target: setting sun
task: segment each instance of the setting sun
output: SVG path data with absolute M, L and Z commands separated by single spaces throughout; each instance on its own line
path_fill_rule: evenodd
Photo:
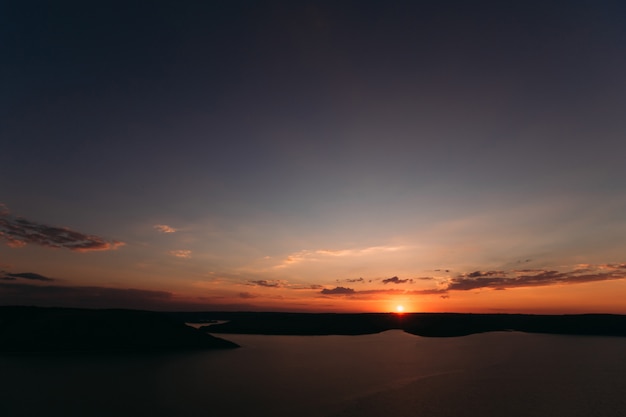
M 404 307 L 402 305 L 398 305 L 396 308 L 396 310 L 399 314 L 400 313 L 404 312 Z

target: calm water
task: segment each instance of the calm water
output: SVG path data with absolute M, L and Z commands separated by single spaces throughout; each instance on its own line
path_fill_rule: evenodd
M 626 339 L 543 335 L 516 333 L 491 333 L 458 338 L 424 338 L 397 331 L 390 331 L 379 334 L 363 336 L 274 336 L 228 335 L 224 337 L 244 346 L 238 350 L 155 355 L 24 357 L 0 357 L 0 416 L 7 416 L 231 416 L 313 417 L 380 416 L 525 416 L 626 416 Z

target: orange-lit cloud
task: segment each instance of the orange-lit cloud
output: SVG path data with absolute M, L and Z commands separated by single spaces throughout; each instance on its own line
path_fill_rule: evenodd
M 285 286 L 285 282 L 280 280 L 253 280 L 248 282 L 248 285 L 276 288 Z
M 621 263 L 619 264 L 607 264 L 599 265 L 598 268 L 604 270 L 614 270 L 612 271 L 619 270 L 625 270 L 626 268 L 626 263 Z M 587 263 L 586 266 L 588 268 L 590 267 Z
M 174 233 L 178 231 L 178 229 L 176 229 L 170 226 L 162 224 L 158 224 L 153 226 L 156 230 L 162 233 Z
M 617 280 L 626 278 L 626 267 L 617 266 L 612 268 L 610 272 L 602 272 L 588 273 L 590 269 L 576 269 L 571 271 L 561 272 L 553 270 L 545 271 L 540 271 L 530 274 L 520 274 L 514 271 L 511 275 L 500 270 L 501 274 L 489 275 L 478 275 L 472 276 L 471 274 L 454 278 L 449 281 L 446 287 L 447 291 L 464 291 L 480 289 L 494 289 L 501 290 L 524 287 L 534 287 L 595 282 L 600 281 Z M 609 265 L 600 265 L 597 270 L 606 270 Z
M 20 217 L 15 217 L 11 215 L 6 205 L 0 206 L 0 238 L 4 239 L 7 246 L 15 248 L 25 247 L 29 243 L 51 248 L 65 248 L 77 252 L 99 251 L 116 249 L 124 245 L 124 242 L 107 240 L 99 236 L 86 234 L 69 229 L 65 227 L 56 227 L 30 221 Z
M 240 298 L 249 299 L 253 298 L 257 298 L 259 296 L 254 294 L 253 294 L 249 292 L 241 292 L 238 294 Z
M 322 285 L 312 284 L 292 284 L 287 281 L 283 280 L 270 280 L 262 279 L 260 280 L 251 280 L 247 281 L 246 285 L 263 287 L 270 288 L 280 288 L 296 290 L 314 290 L 321 289 L 324 287 Z
M 475 271 L 468 273 L 462 274 L 462 277 L 466 277 L 473 278 L 482 277 L 501 276 L 506 273 L 503 271 Z
M 369 255 L 381 254 L 399 251 L 406 248 L 402 246 L 375 246 L 371 247 L 356 249 L 351 249 L 331 250 L 327 249 L 311 250 L 304 250 L 290 254 L 279 264 L 274 267 L 276 268 L 283 268 L 303 262 L 311 262 L 322 261 L 336 258 L 357 257 Z
M 611 264 L 591 265 L 587 264 L 584 269 L 576 267 L 566 271 L 546 270 L 535 269 L 527 270 L 496 271 L 492 270 L 463 273 L 455 277 L 443 280 L 433 277 L 420 277 L 419 279 L 425 281 L 436 281 L 440 284 L 436 288 L 414 289 L 375 289 L 356 290 L 351 288 L 339 286 L 332 288 L 325 288 L 319 293 L 324 295 L 357 296 L 383 294 L 421 295 L 433 295 L 446 296 L 455 291 L 468 291 L 485 289 L 498 290 L 532 287 L 542 287 L 560 285 L 568 285 L 626 279 L 626 264 Z M 414 279 L 402 279 L 395 276 L 380 281 L 384 284 L 414 284 Z M 350 282 L 362 282 L 357 279 Z
M 190 250 L 173 250 L 169 251 L 169 254 L 179 258 L 187 259 L 191 258 L 192 251 Z
M 319 294 L 330 295 L 367 296 L 376 295 L 439 295 L 446 294 L 447 290 L 443 288 L 439 289 L 435 288 L 431 289 L 415 290 L 389 289 L 382 289 L 360 290 L 358 291 L 351 288 L 338 286 L 330 289 L 323 289 Z
M 26 246 L 27 244 L 26 242 L 21 240 L 17 240 L 9 236 L 3 235 L 1 231 L 0 233 L 0 237 L 4 237 L 7 241 L 6 244 L 8 247 L 15 248 L 20 248 Z

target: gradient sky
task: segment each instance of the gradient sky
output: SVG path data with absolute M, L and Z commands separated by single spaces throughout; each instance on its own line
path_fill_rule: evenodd
M 622 1 L 456 1 L 343 1 L 339 2 L 245 1 L 168 2 L 57 1 L 53 2 L 3 2 L 0 7 L 2 93 L 0 103 L 0 303 L 189 310 L 391 311 L 400 303 L 409 311 L 574 313 L 587 312 L 626 313 L 626 7 Z

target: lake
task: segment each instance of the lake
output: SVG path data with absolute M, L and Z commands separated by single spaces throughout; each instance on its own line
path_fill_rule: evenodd
M 626 416 L 626 338 L 567 336 L 498 332 L 451 338 L 425 338 L 393 330 L 378 334 L 358 336 L 289 336 L 223 335 L 243 347 L 235 350 L 143 355 L 133 354 L 105 355 L 0 356 L 0 415 L 5 417 L 22 416 L 231 416 L 313 417 L 382 416 L 398 417 L 441 416 L 547 416 Z

